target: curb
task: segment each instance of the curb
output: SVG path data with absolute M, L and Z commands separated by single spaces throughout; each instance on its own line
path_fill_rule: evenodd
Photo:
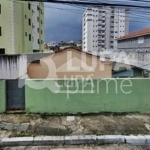
M 2 138 L 0 142 L 0 146 L 4 147 L 7 146 L 27 146 L 52 145 L 57 145 L 55 146 L 64 145 L 70 145 L 93 144 L 97 145 L 112 144 L 126 144 L 141 145 L 145 145 L 150 144 L 150 135 L 140 135 L 136 136 L 130 135 L 132 136 L 113 135 L 106 135 L 102 136 L 90 135 L 81 135 L 77 136 L 46 136 L 28 137 L 24 137 L 6 138 Z

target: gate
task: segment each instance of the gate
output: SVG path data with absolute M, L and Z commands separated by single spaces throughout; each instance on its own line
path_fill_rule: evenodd
M 6 90 L 7 94 L 6 92 L 7 102 L 7 110 L 25 110 L 25 85 L 24 87 L 25 80 L 7 80 L 6 83 Z M 19 85 L 22 87 L 17 86 Z

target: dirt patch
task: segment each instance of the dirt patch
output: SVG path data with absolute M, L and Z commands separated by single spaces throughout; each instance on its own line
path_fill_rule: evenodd
M 29 123 L 29 127 L 27 131 L 25 132 L 17 132 L 17 128 L 16 130 L 12 130 L 12 132 L 11 136 L 26 136 L 47 135 L 61 135 L 59 136 L 66 135 L 78 135 L 83 134 L 110 135 L 128 135 L 132 134 L 135 135 L 142 134 L 146 134 L 146 135 L 150 134 L 150 116 L 148 115 L 131 114 L 129 115 L 111 115 L 113 114 L 107 115 L 109 114 L 105 115 L 75 116 L 73 120 L 69 120 L 68 121 L 67 116 L 62 116 L 34 115 L 27 115 L 21 114 L 23 115 L 1 115 L 0 118 L 0 122 L 7 123 L 11 123 L 13 124 L 18 123 L 22 124 L 25 123 Z
M 88 118 L 90 117 L 83 117 L 81 125 L 84 126 L 85 130 L 85 132 L 90 134 L 91 133 L 100 135 L 107 134 L 116 135 L 120 134 L 124 135 L 135 134 L 135 135 L 140 134 L 150 134 L 149 130 L 145 127 L 145 117 L 149 118 L 149 116 L 143 116 L 144 119 L 142 119 L 141 115 L 139 118 L 131 115 L 130 118 L 127 114 L 127 116 L 95 116 Z M 148 118 L 147 121 L 150 125 L 150 122 Z

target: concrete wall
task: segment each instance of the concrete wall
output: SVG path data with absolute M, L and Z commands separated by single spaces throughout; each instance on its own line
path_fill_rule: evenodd
M 27 62 L 30 63 L 36 60 L 40 60 L 42 58 L 53 54 L 53 52 L 49 53 L 36 53 L 30 54 L 26 54 L 27 58 Z
M 4 80 L 0 80 L 0 113 L 4 113 L 6 109 L 6 81 Z
M 23 76 L 27 73 L 27 59 L 26 55 L 0 55 L 0 79 L 15 79 L 19 78 Z
M 121 50 L 130 50 L 128 51 L 137 50 L 145 50 L 150 51 L 150 35 L 146 35 L 144 36 L 140 36 L 144 38 L 144 42 L 140 44 L 139 42 L 138 44 L 138 37 L 130 38 L 131 39 L 118 40 L 118 49 Z
M 150 85 L 150 79 L 118 79 L 109 81 L 109 79 L 100 81 L 98 80 L 93 80 L 93 85 L 91 80 L 87 81 L 88 80 L 70 80 L 69 83 L 63 80 L 53 81 L 55 80 L 26 80 L 25 92 L 26 98 L 26 111 L 29 113 L 47 113 L 51 114 L 60 113 L 69 113 L 73 114 L 82 113 L 88 113 L 107 112 L 124 113 L 131 112 L 150 113 L 150 91 L 149 93 Z M 68 95 L 66 92 L 68 88 Z M 108 85 L 108 92 L 107 89 L 107 83 Z M 84 90 L 82 93 L 82 87 Z M 84 84 L 84 88 L 83 87 Z

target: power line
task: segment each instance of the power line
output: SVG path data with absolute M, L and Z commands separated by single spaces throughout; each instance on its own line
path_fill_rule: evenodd
M 84 14 L 79 12 L 81 10 L 69 9 L 64 8 L 66 9 L 51 6 L 47 5 L 45 5 L 42 7 L 49 8 L 56 9 L 64 11 L 68 11 L 69 12 L 79 14 Z M 146 17 L 143 15 L 132 15 L 132 18 L 139 19 L 143 19 L 143 17 Z M 147 23 L 147 21 L 133 21 L 132 19 L 132 22 L 145 23 Z M 14 2 L 22 4 L 22 2 L 16 1 L 12 1 Z M 150 18 L 148 17 L 144 19 L 147 19 L 145 20 L 150 20 Z M 23 4 L 27 5 L 29 4 L 25 3 Z M 36 5 L 32 3 L 32 5 L 38 6 Z M 69 5 L 74 7 L 74 6 L 69 4 Z M 112 19 L 110 18 L 105 18 L 108 19 Z M 116 20 L 120 20 L 118 19 L 113 19 Z M 111 13 L 107 13 L 105 14 L 109 14 Z M 129 21 L 131 20 L 127 20 L 125 21 Z M 107 10 L 109 9 L 107 8 L 106 8 Z M 114 15 L 112 14 L 111 14 L 112 16 Z
M 111 7 L 119 6 L 133 8 L 142 8 L 149 9 L 150 7 L 150 6 L 145 6 L 143 5 L 139 6 L 141 5 L 126 4 L 121 4 L 117 3 L 119 4 L 115 3 L 117 4 L 112 3 L 108 3 L 104 2 L 103 3 L 101 2 L 97 3 L 99 2 L 93 2 L 79 1 L 68 1 L 54 0 L 56 1 L 52 0 L 54 1 L 50 0 L 42 0 L 45 2 L 53 3 L 68 4 L 84 5 L 87 6 L 91 5 L 94 6 L 103 6 L 101 5 L 106 6 L 113 6 Z

